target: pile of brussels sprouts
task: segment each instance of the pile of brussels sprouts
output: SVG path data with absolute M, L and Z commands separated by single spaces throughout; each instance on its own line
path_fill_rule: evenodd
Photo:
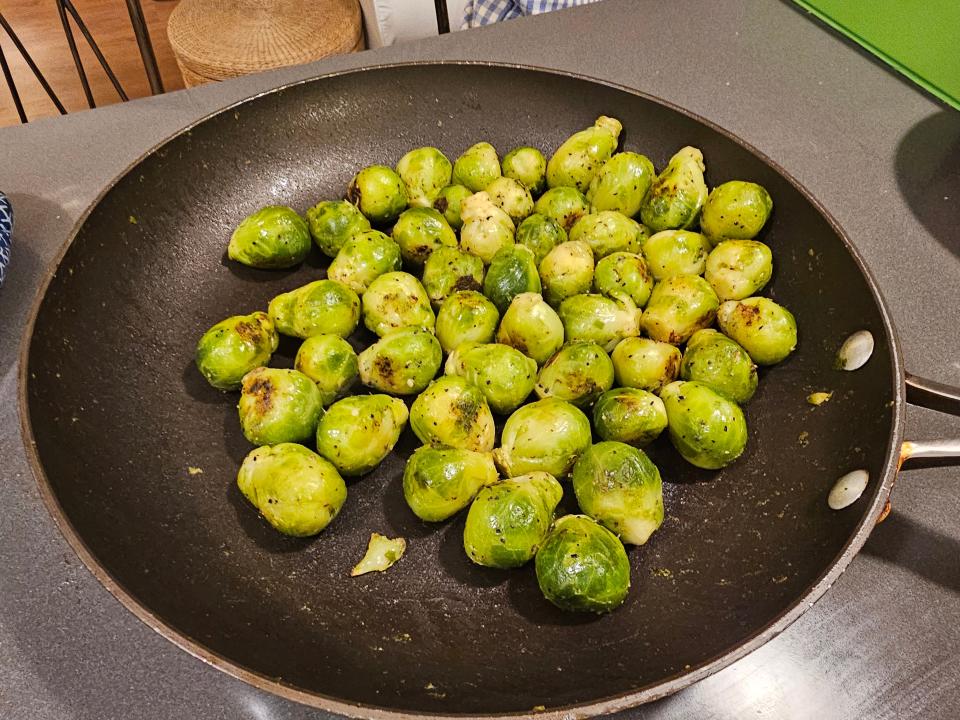
M 331 259 L 326 277 L 275 297 L 266 311 L 228 318 L 207 331 L 197 344 L 196 364 L 211 386 L 240 391 L 239 416 L 244 436 L 256 446 L 239 469 L 238 486 L 266 520 L 281 532 L 302 537 L 320 532 L 334 519 L 348 496 L 343 478 L 368 474 L 390 453 L 407 423 L 423 444 L 407 461 L 402 488 L 411 511 L 427 522 L 441 522 L 468 507 L 463 542 L 467 557 L 484 567 L 513 568 L 534 560 L 540 586 L 547 599 L 563 609 L 606 612 L 623 603 L 630 584 L 630 569 L 623 543 L 642 545 L 660 525 L 664 515 L 660 471 L 641 449 L 665 431 L 681 456 L 698 468 L 719 469 L 739 458 L 749 437 L 742 409 L 757 389 L 757 366 L 781 362 L 797 345 L 796 324 L 788 309 L 758 294 L 772 276 L 772 251 L 756 239 L 773 209 L 766 189 L 748 181 L 727 181 L 708 192 L 701 151 L 684 146 L 658 175 L 650 159 L 635 152 L 617 152 L 622 125 L 614 118 L 600 117 L 593 126 L 571 135 L 548 160 L 534 147 L 517 147 L 500 160 L 494 147 L 481 141 L 452 163 L 435 147 L 418 148 L 401 157 L 395 169 L 375 164 L 356 173 L 343 200 L 321 202 L 301 217 L 290 208 L 269 206 L 244 219 L 229 241 L 228 256 L 256 268 L 288 268 L 302 261 L 315 243 Z M 267 368 L 281 333 L 303 339 L 292 369 Z M 569 478 L 582 514 L 553 517 L 564 492 L 559 480 Z M 361 321 L 378 339 L 357 354 L 348 341 Z M 498 447 L 494 415 L 505 417 Z M 358 381 L 365 391 L 348 396 Z

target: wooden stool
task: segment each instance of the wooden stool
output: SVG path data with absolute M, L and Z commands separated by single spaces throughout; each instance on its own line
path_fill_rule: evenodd
M 359 0 L 186 0 L 182 0 L 168 18 L 168 37 L 187 87 L 276 68 L 310 62 L 332 55 L 356 51 L 365 48 Z

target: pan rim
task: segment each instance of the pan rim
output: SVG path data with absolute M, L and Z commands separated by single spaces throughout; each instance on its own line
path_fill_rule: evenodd
M 565 720 L 614 713 L 660 699 L 692 685 L 743 658 L 784 631 L 830 589 L 862 547 L 882 513 L 897 474 L 903 440 L 905 377 L 901 347 L 888 306 L 872 273 L 838 221 L 796 178 L 763 152 L 730 131 L 689 110 L 635 88 L 574 72 L 525 64 L 468 60 L 433 61 L 428 60 L 373 64 L 310 76 L 250 95 L 207 114 L 152 145 L 112 179 L 81 214 L 38 285 L 20 342 L 18 380 L 18 413 L 25 454 L 45 506 L 62 536 L 94 578 L 124 607 L 155 632 L 204 663 L 261 690 L 301 704 L 348 717 L 369 720 L 411 720 L 415 718 L 458 720 L 468 717 L 497 718 L 501 720 L 524 720 L 533 716 L 550 720 Z M 891 436 L 881 476 L 867 512 L 833 562 L 788 607 L 760 629 L 726 651 L 688 669 L 629 692 L 605 697 L 589 702 L 524 713 L 453 714 L 397 710 L 386 707 L 350 702 L 300 688 L 247 668 L 210 649 L 157 616 L 131 593 L 102 565 L 73 526 L 55 494 L 38 455 L 29 410 L 27 389 L 29 356 L 37 317 L 51 284 L 82 227 L 107 194 L 144 161 L 161 148 L 209 120 L 259 98 L 313 82 L 348 75 L 400 68 L 432 66 L 466 66 L 528 71 L 585 81 L 640 97 L 695 120 L 747 150 L 781 175 L 824 217 L 860 270 L 880 311 L 886 337 L 891 349 L 891 374 L 894 408 Z

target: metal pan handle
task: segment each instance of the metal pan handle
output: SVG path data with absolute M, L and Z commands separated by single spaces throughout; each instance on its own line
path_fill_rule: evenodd
M 906 373 L 906 393 L 907 401 L 915 405 L 951 414 L 960 416 L 960 389 Z M 930 441 L 904 441 L 901 453 L 901 463 L 908 459 L 929 458 L 960 458 L 960 439 L 945 439 Z

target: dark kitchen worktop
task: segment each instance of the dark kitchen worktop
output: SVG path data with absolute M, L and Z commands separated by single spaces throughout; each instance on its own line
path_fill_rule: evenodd
M 12 198 L 17 220 L 12 266 L 0 295 L 0 569 L 0 717 L 11 720 L 315 719 L 331 717 L 255 690 L 181 651 L 136 619 L 95 580 L 61 537 L 40 500 L 20 439 L 16 389 L 18 347 L 35 289 L 79 216 L 107 183 L 152 145 L 211 111 L 292 80 L 363 65 L 412 60 L 495 60 L 569 70 L 641 89 L 718 123 L 760 149 L 798 178 L 841 223 L 869 265 L 892 310 L 910 371 L 960 386 L 960 113 L 944 107 L 786 2 L 651 2 L 608 0 L 597 5 L 285 70 L 0 130 L 0 187 Z M 667 700 L 618 716 L 625 718 L 768 718 L 802 720 L 957 717 L 960 712 L 960 485 L 957 471 L 945 466 L 904 471 L 893 494 L 894 510 L 828 594 L 783 634 L 736 664 Z M 960 419 L 910 408 L 906 431 L 912 440 L 960 436 Z

